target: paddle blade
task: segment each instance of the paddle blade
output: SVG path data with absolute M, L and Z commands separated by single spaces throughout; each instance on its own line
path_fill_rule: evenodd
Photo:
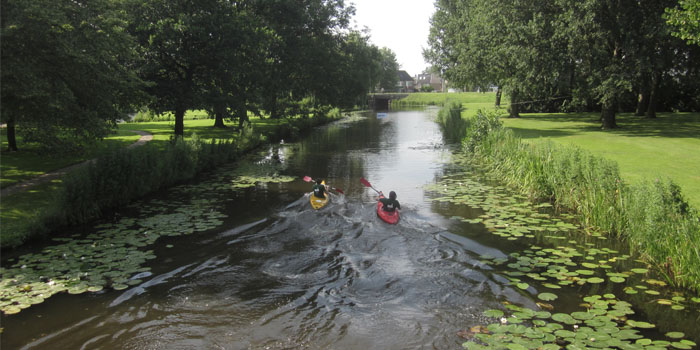
M 337 188 L 331 188 L 334 190 L 339 193 L 344 194 L 344 193 L 341 189 Z
M 360 180 L 363 185 L 367 187 L 372 187 L 372 186 L 366 179 L 362 178 Z
M 305 182 L 309 182 L 313 181 L 311 177 L 308 176 L 304 176 L 303 179 Z

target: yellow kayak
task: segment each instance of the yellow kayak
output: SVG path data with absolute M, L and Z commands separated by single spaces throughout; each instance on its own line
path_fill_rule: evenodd
M 326 197 L 324 198 L 320 198 L 315 196 L 312 191 L 310 198 L 310 202 L 312 207 L 316 210 L 320 209 L 326 205 L 329 201 L 329 195 L 326 191 Z M 325 185 L 325 181 L 323 181 L 322 184 Z

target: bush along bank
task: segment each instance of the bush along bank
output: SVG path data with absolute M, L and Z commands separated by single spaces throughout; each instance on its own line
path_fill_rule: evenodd
M 620 177 L 616 163 L 594 155 L 575 146 L 566 146 L 552 143 L 530 144 L 524 142 L 501 124 L 497 115 L 479 111 L 476 116 L 467 120 L 467 135 L 463 141 L 463 151 L 509 185 L 536 201 L 550 201 L 557 210 L 571 211 L 588 231 L 599 231 L 627 241 L 632 251 L 638 253 L 654 266 L 670 283 L 696 292 L 700 292 L 700 220 L 697 210 L 689 206 L 684 199 L 678 186 L 668 179 L 659 179 L 635 185 L 627 185 Z
M 437 117 L 437 122 L 441 129 L 446 140 L 450 142 L 459 142 L 465 137 L 466 129 L 466 121 L 461 117 L 462 109 L 461 103 L 451 102 L 439 111 Z
M 14 234 L 2 242 L 2 250 L 18 247 L 28 241 L 43 238 L 58 227 L 83 224 L 95 219 L 106 213 L 148 194 L 194 178 L 199 173 L 233 161 L 261 145 L 269 139 L 275 141 L 281 136 L 289 136 L 286 130 L 290 129 L 295 136 L 300 132 L 341 118 L 342 114 L 337 109 L 333 109 L 326 115 L 318 115 L 313 118 L 294 118 L 280 123 L 264 136 L 254 132 L 252 125 L 248 124 L 232 139 L 205 141 L 195 136 L 187 140 L 177 139 L 163 147 L 149 144 L 137 148 L 116 150 L 97 160 L 66 175 L 63 179 L 60 187 L 49 205 L 23 227 L 18 228 Z

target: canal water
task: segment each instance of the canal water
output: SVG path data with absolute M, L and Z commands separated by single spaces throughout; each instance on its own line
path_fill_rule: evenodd
M 14 315 L 2 315 L 1 349 L 457 349 L 470 338 L 464 331 L 499 320 L 484 315 L 484 311 L 514 305 L 539 310 L 537 294 L 544 291 L 540 286 L 519 287 L 488 259 L 506 260 L 534 243 L 526 238 L 509 239 L 495 235 L 482 224 L 467 222 L 486 212 L 478 207 L 434 201 L 436 194 L 425 188 L 454 173 L 451 150 L 434 121 L 436 110 L 393 111 L 386 114 L 364 113 L 317 129 L 299 142 L 275 145 L 242 165 L 226 167 L 190 183 L 142 200 L 101 224 L 75 230 L 82 237 L 99 228 L 128 220 L 129 228 L 147 236 L 153 230 L 193 228 L 181 236 L 160 232 L 157 241 L 140 249 L 151 249 L 151 256 L 126 287 L 79 294 L 59 293 Z M 664 323 L 649 335 L 661 339 L 666 330 L 684 330 L 687 339 L 694 339 L 698 314 L 691 302 L 680 317 L 670 311 L 652 313 L 639 306 L 635 319 Z M 396 191 L 402 208 L 398 225 L 388 225 L 376 218 L 376 192 L 360 184 L 363 177 L 381 192 Z M 317 212 L 310 208 L 307 195 L 312 185 L 301 180 L 304 176 L 321 177 L 335 189 L 330 204 Z M 574 312 L 589 289 L 588 285 L 557 289 L 559 299 L 543 306 Z M 192 212 L 217 213 L 220 220 L 202 228 L 177 218 Z M 240 186 L 241 167 L 252 172 L 253 186 Z M 264 176 L 292 176 L 294 181 L 254 181 Z M 622 251 L 615 243 L 604 242 L 605 246 Z

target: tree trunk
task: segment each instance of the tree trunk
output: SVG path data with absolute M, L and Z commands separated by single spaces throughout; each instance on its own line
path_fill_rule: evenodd
M 183 138 L 184 136 L 184 121 L 185 107 L 180 105 L 178 105 L 175 109 L 175 120 L 174 135 L 178 138 Z
M 241 131 L 245 123 L 249 122 L 246 105 L 243 103 L 244 104 L 239 105 L 238 110 L 239 128 Z
M 601 120 L 602 124 L 601 128 L 605 130 L 609 129 L 613 129 L 618 127 L 616 123 L 615 117 L 616 111 L 616 100 L 611 100 L 604 103 L 602 107 L 601 114 Z
M 511 94 L 510 108 L 510 112 L 509 117 L 512 118 L 518 118 L 520 117 L 519 112 L 519 99 L 518 101 L 519 92 L 515 89 Z
M 215 122 L 214 127 L 217 128 L 226 128 L 226 126 L 224 122 L 224 120 L 226 116 L 226 105 L 222 103 L 218 103 L 214 106 Z
M 7 122 L 7 133 L 8 147 L 8 151 L 18 151 L 16 140 L 16 136 L 15 121 L 14 117 L 10 117 Z
M 648 108 L 649 95 L 644 89 L 639 93 L 638 98 L 637 105 L 635 113 L 635 116 L 644 116 L 644 114 L 647 108 Z
M 497 87 L 496 97 L 495 106 L 496 108 L 500 108 L 501 99 L 502 95 L 502 91 L 500 86 Z
M 655 73 L 651 89 L 649 96 L 649 100 L 648 105 L 646 112 L 646 118 L 656 118 L 656 109 L 658 97 L 658 89 L 660 84 L 661 78 L 660 73 Z

